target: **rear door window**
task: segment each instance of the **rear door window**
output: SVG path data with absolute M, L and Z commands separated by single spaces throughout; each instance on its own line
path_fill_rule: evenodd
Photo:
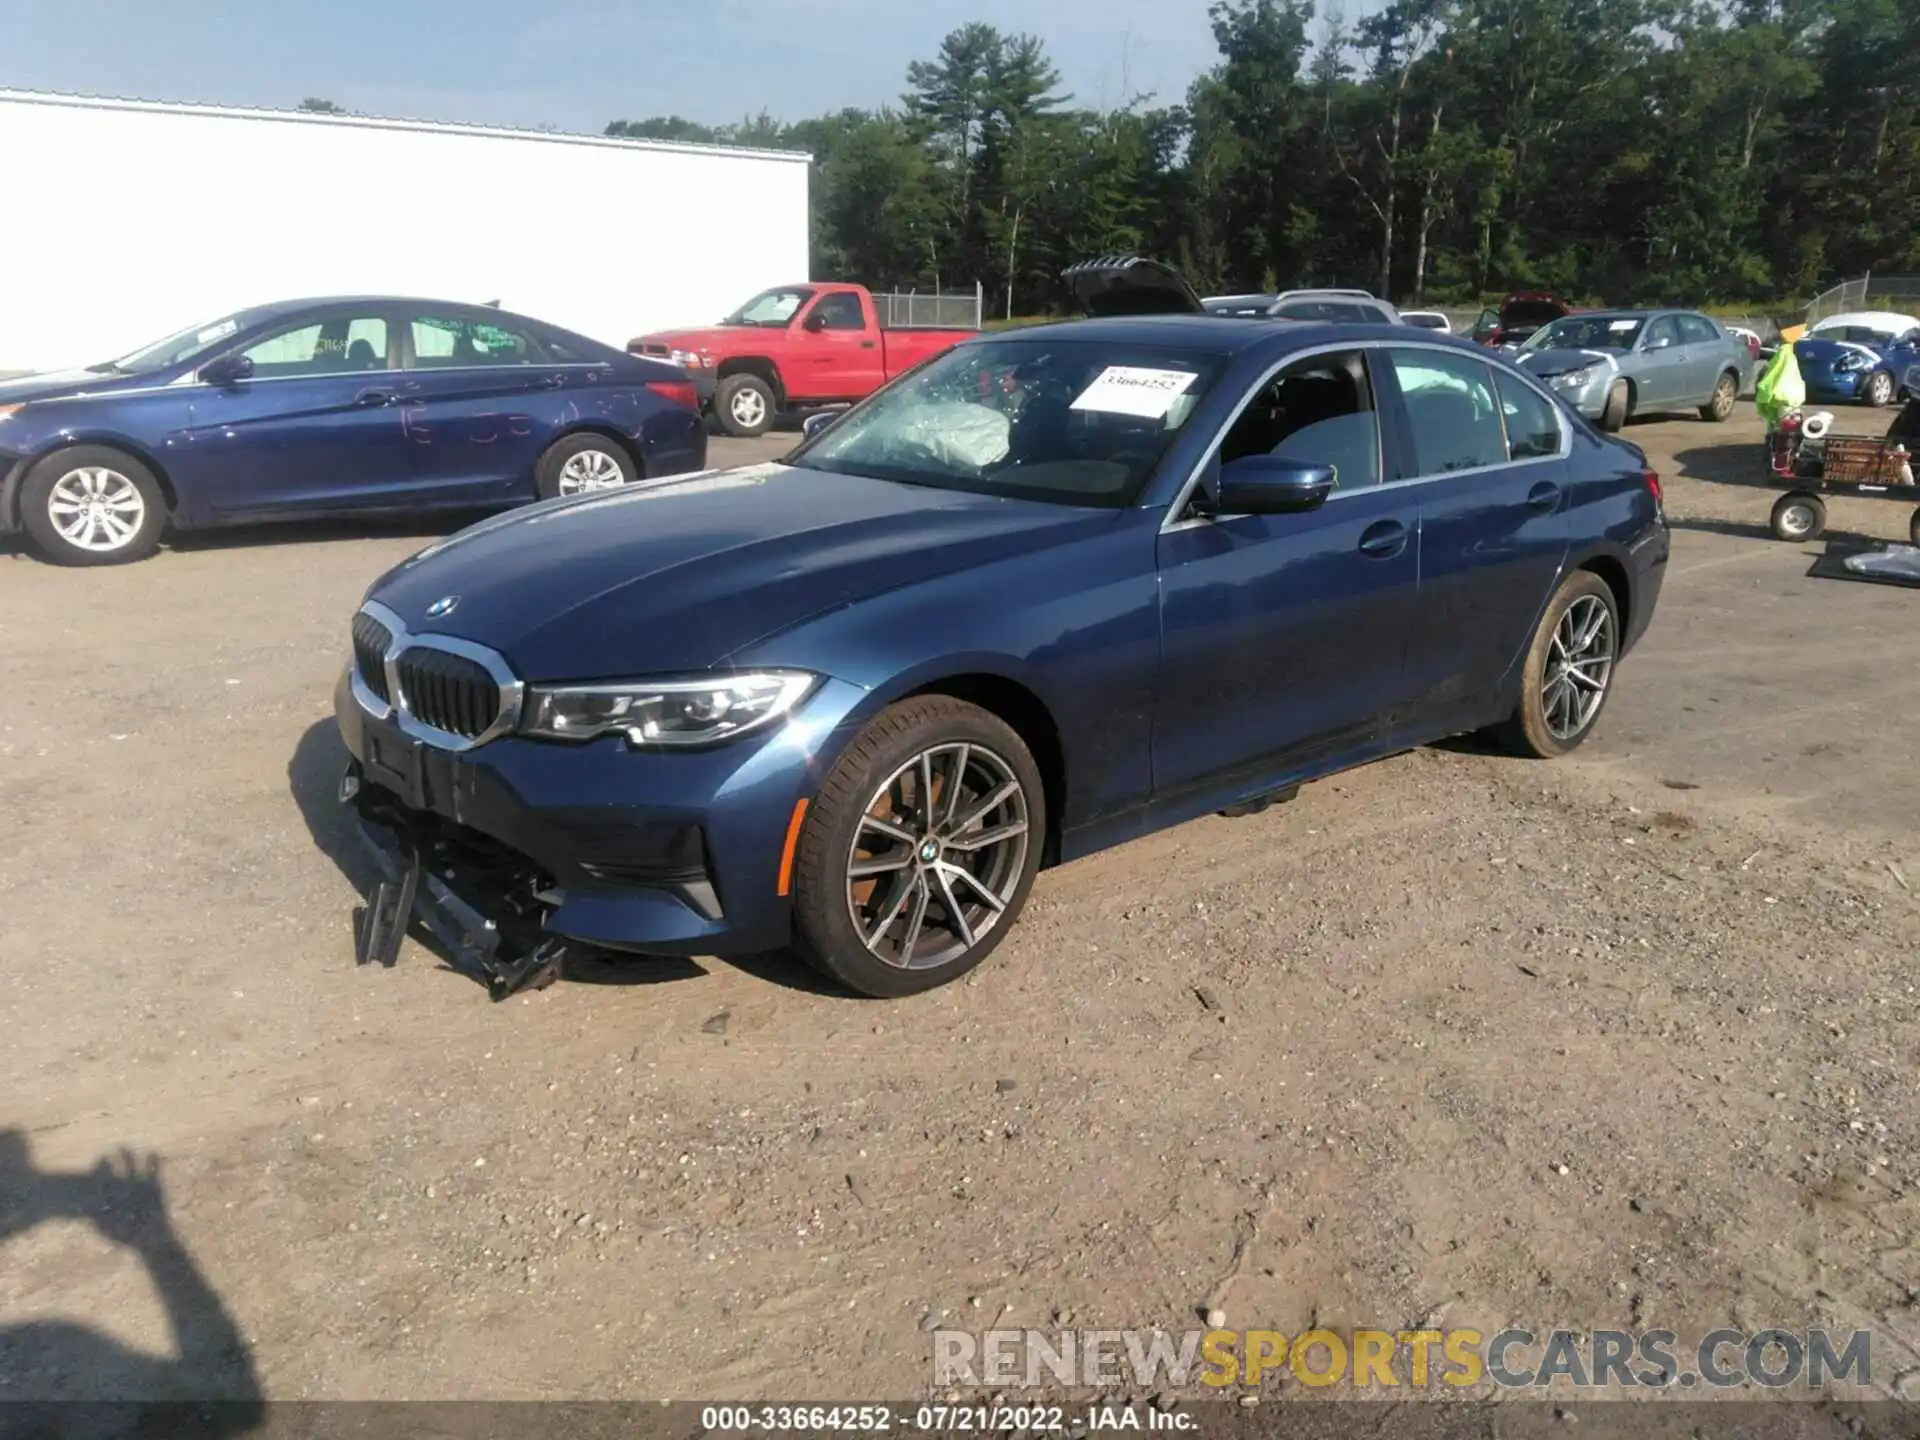
M 1559 416 L 1553 404 L 1525 382 L 1503 371 L 1495 370 L 1494 375 L 1506 432 L 1508 457 L 1515 460 L 1556 456 L 1560 453 L 1563 433 Z
M 1722 338 L 1715 325 L 1704 317 L 1696 315 L 1684 315 L 1676 317 L 1683 344 L 1706 344 L 1719 342 Z
M 1506 434 L 1489 367 L 1474 357 L 1433 350 L 1392 348 L 1387 352 L 1405 402 L 1413 436 L 1417 474 L 1430 476 L 1506 463 L 1509 458 Z
M 410 325 L 415 369 L 456 368 L 544 363 L 546 356 L 536 340 L 526 332 L 488 321 L 462 317 L 417 315 Z

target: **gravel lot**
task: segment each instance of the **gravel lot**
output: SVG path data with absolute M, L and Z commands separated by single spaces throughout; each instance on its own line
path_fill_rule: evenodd
M 947 991 L 888 1005 L 827 994 L 792 964 L 622 963 L 501 1006 L 411 945 L 393 972 L 353 967 L 329 696 L 362 588 L 427 532 L 308 529 L 201 540 L 124 570 L 70 571 L 0 556 L 0 814 L 0 1395 L 262 1392 L 272 1397 L 910 1397 L 928 1392 L 931 1323 L 1187 1329 L 1215 1301 L 1236 1327 L 1463 1325 L 1872 1328 L 1878 1388 L 1920 1388 L 1919 847 L 1912 729 L 1920 710 L 1920 594 L 1807 577 L 1823 548 L 1766 539 L 1755 421 L 1746 405 L 1726 427 L 1679 419 L 1630 427 L 1666 478 L 1677 543 L 1660 613 L 1588 748 L 1553 766 L 1434 747 L 1320 784 L 1255 819 L 1208 819 L 1042 876 L 1022 926 L 986 967 Z M 1906 506 L 1840 501 L 1835 528 L 1903 539 Z M 92 1168 L 124 1147 L 160 1157 L 160 1181 Z M 784 450 L 789 438 L 715 444 L 716 463 Z

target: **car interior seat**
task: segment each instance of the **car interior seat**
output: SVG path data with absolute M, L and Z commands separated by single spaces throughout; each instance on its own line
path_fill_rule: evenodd
M 370 341 L 364 338 L 353 340 L 348 350 L 347 359 L 350 367 L 357 369 L 369 369 L 378 368 L 379 359 Z

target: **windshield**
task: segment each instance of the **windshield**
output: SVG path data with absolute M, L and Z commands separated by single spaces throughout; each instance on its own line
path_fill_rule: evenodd
M 1563 318 L 1534 332 L 1521 347 L 1526 353 L 1560 348 L 1626 352 L 1633 348 L 1646 324 L 1646 317 L 1634 315 L 1584 315 Z
M 802 306 L 811 298 L 813 291 L 807 287 L 780 287 L 762 292 L 723 320 L 721 324 L 784 328 Z
M 789 462 L 801 467 L 933 487 L 1092 507 L 1120 507 L 1132 502 L 1220 371 L 1223 357 L 1177 350 L 1034 339 L 973 344 L 950 350 L 877 394 L 795 452 Z
M 217 321 L 193 327 L 169 336 L 129 355 L 88 367 L 93 372 L 130 374 L 149 373 L 174 366 L 211 347 L 237 332 L 239 325 L 237 317 L 227 317 Z

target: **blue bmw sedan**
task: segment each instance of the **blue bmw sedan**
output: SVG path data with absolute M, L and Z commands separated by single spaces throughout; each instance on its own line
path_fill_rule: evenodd
M 240 523 L 445 508 L 487 508 L 578 494 L 701 468 L 707 445 L 693 388 L 683 372 L 542 323 L 489 308 L 386 297 L 283 303 L 242 311 L 85 370 L 0 382 L 0 531 L 25 530 L 49 559 L 76 566 L 126 562 L 152 553 L 168 526 L 181 531 Z
M 390 963 L 409 920 L 424 924 L 503 991 L 557 945 L 723 956 L 789 946 L 854 992 L 897 997 L 952 981 L 986 958 L 1015 923 L 1038 870 L 1210 812 L 1245 813 L 1291 796 L 1301 783 L 1455 733 L 1492 729 L 1523 754 L 1558 757 L 1592 734 L 1625 656 L 1652 619 L 1669 550 L 1659 482 L 1637 450 L 1600 433 L 1512 364 L 1468 343 L 1394 327 L 1136 315 L 1046 326 L 963 343 L 816 429 L 783 461 L 552 502 L 481 523 L 408 559 L 373 585 L 352 624 L 352 659 L 335 696 L 351 767 L 341 786 L 384 866 L 361 940 Z

